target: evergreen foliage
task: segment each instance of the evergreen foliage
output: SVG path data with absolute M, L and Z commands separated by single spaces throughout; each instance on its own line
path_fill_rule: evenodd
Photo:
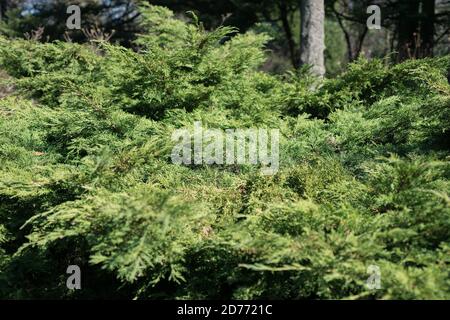
M 450 299 L 450 86 L 446 78 L 450 65 L 450 57 L 409 61 L 393 66 L 379 60 L 354 62 L 342 76 L 317 82 L 304 71 L 275 77 L 259 70 L 266 57 L 264 46 L 269 37 L 251 32 L 234 36 L 235 30 L 226 26 L 208 33 L 194 17 L 192 22 L 177 21 L 169 10 L 149 5 L 141 9 L 148 32 L 138 37 L 139 52 L 103 42 L 82 45 L 62 42 L 40 43 L 35 41 L 0 38 L 0 66 L 9 76 L 3 78 L 1 86 L 15 85 L 0 101 L 0 298 L 136 298 L 339 299 L 343 298 Z M 175 128 L 192 127 L 195 120 L 210 128 L 280 128 L 280 172 L 266 177 L 254 166 L 208 165 L 181 166 L 170 163 L 171 133 Z M 82 267 L 83 290 L 67 290 L 65 269 L 72 263 Z M 368 265 L 379 265 L 382 276 L 382 289 L 370 291 L 365 285 Z

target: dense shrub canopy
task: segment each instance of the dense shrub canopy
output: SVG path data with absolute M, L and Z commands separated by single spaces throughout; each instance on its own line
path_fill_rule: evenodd
M 9 298 L 244 298 L 322 298 L 390 298 L 409 299 L 450 298 L 450 135 L 450 86 L 446 77 L 450 64 L 450 57 L 407 61 L 394 67 L 380 60 L 358 60 L 341 77 L 318 82 L 303 72 L 277 76 L 258 71 L 265 58 L 264 44 L 269 40 L 265 35 L 250 33 L 230 37 L 236 31 L 226 27 L 207 33 L 195 19 L 188 23 L 176 20 L 168 9 L 150 6 L 142 8 L 148 32 L 138 38 L 139 52 L 106 43 L 77 44 L 61 42 L 48 43 L 0 38 L 0 68 L 6 72 L 1 87 L 15 89 L 0 96 L 0 297 Z M 274 176 L 263 176 L 257 166 L 204 165 L 182 166 L 171 163 L 172 133 L 175 128 L 190 127 L 199 120 L 207 127 L 224 129 L 253 127 L 281 129 L 280 170 Z M 83 290 L 71 291 L 66 288 L 66 268 L 73 263 L 82 267 Z M 368 265 L 380 266 L 382 289 L 370 291 L 365 285 Z

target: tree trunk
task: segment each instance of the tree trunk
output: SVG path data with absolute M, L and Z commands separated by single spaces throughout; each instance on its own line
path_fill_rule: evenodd
M 0 21 L 4 20 L 6 12 L 7 6 L 6 0 L 0 0 Z
M 324 77 L 325 71 L 324 57 L 325 43 L 324 20 L 325 19 L 324 0 L 300 0 L 301 20 L 301 50 L 300 61 L 302 65 L 312 65 L 312 73 L 320 77 Z
M 290 57 L 292 65 L 296 69 L 299 67 L 297 55 L 295 46 L 296 47 L 291 27 L 289 23 L 288 14 L 288 10 L 286 2 L 282 0 L 278 3 L 280 11 L 280 16 L 285 34 L 288 42 L 289 52 Z
M 400 0 L 398 6 L 399 16 L 397 34 L 398 32 L 398 42 L 397 46 L 398 56 L 398 61 L 402 61 L 409 58 L 413 58 L 417 57 L 418 51 L 420 49 L 419 20 L 419 14 L 420 0 Z
M 421 48 L 420 57 L 426 57 L 433 56 L 434 38 L 434 34 L 435 30 L 434 26 L 435 22 L 435 0 L 422 0 L 422 7 L 420 28 L 421 40 Z

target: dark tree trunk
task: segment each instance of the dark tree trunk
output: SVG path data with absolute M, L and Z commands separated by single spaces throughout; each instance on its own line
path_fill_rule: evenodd
M 417 56 L 417 51 L 420 46 L 419 40 L 420 36 L 418 32 L 419 30 L 419 12 L 420 0 L 400 0 L 398 4 L 398 9 L 399 14 L 398 27 L 397 31 L 398 33 L 398 43 L 397 47 L 398 55 L 398 60 L 402 61 L 409 58 L 413 58 Z
M 398 25 L 398 44 L 397 48 L 398 52 L 398 60 L 402 61 L 409 58 L 421 58 L 431 56 L 433 55 L 435 24 L 435 0 L 399 0 L 398 7 L 399 16 Z
M 368 28 L 365 26 L 363 30 L 359 35 L 357 41 L 357 43 L 354 55 L 353 56 L 353 60 L 354 60 L 358 59 L 361 54 L 362 49 L 364 42 L 365 39 L 368 32 Z
M 5 19 L 5 16 L 7 8 L 7 0 L 0 0 L 0 21 L 1 21 Z
M 353 61 L 353 49 L 351 37 L 349 31 L 347 30 L 341 17 L 334 7 L 333 5 L 333 11 L 340 27 L 344 34 L 347 47 L 347 51 L 348 59 L 349 62 Z
M 294 68 L 298 68 L 299 67 L 299 63 L 297 55 L 296 47 L 293 34 L 288 18 L 289 11 L 287 7 L 287 5 L 285 1 L 281 0 L 279 3 L 280 15 L 281 20 L 286 37 L 288 43 L 290 59 L 292 64 Z
M 368 28 L 365 24 L 363 29 L 356 32 L 353 32 L 347 29 L 344 23 L 345 18 L 343 14 L 338 11 L 335 7 L 335 2 L 331 7 L 333 13 L 342 31 L 343 31 L 347 47 L 348 62 L 352 62 L 357 59 L 358 59 L 361 53 L 363 44 L 365 39 L 368 32 Z M 354 5 L 352 1 L 348 1 L 348 6 L 352 6 Z M 354 35 L 354 37 L 351 36 Z
M 422 0 L 422 8 L 420 28 L 421 41 L 421 50 L 418 57 L 426 57 L 433 56 L 434 39 L 435 25 L 435 0 Z

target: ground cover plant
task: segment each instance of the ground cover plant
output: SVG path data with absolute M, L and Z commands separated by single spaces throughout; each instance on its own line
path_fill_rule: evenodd
M 147 6 L 142 9 L 146 31 L 136 41 L 139 51 L 104 42 L 81 44 L 65 42 L 44 43 L 0 37 L 0 298 L 33 298 L 256 299 L 450 299 L 450 86 L 447 79 L 450 56 L 413 60 L 394 65 L 382 60 L 357 60 L 338 78 L 317 80 L 305 71 L 271 76 L 260 69 L 266 58 L 267 35 L 250 33 L 236 35 L 234 28 L 222 27 L 208 33 L 194 16 L 191 21 L 180 21 L 165 7 Z M 275 175 L 264 176 L 256 165 L 178 165 L 171 163 L 172 133 L 175 129 L 192 126 L 195 120 L 210 128 L 275 128 L 280 130 L 280 169 Z M 82 268 L 83 290 L 67 290 L 65 268 L 75 264 Z M 368 266 L 377 265 L 381 272 L 381 288 L 373 290 L 366 286 Z

